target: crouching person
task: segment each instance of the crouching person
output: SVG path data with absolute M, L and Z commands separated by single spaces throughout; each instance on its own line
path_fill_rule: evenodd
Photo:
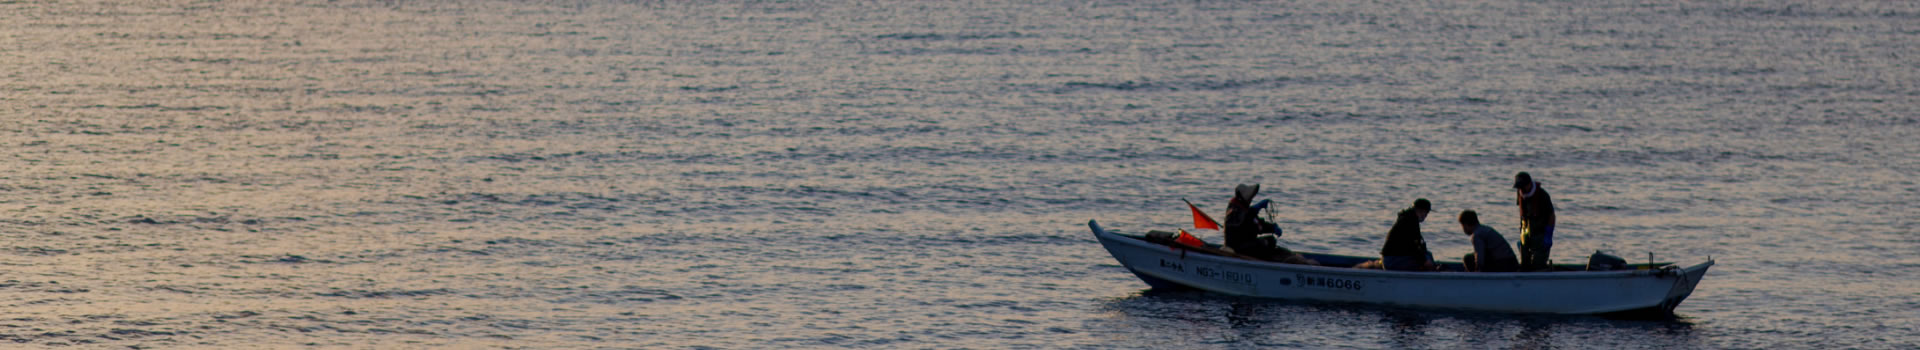
M 1475 211 L 1467 210 L 1460 213 L 1459 220 L 1465 233 L 1470 236 L 1474 252 L 1465 255 L 1463 262 L 1467 271 L 1472 272 L 1518 272 L 1519 262 L 1508 242 L 1500 233 L 1488 226 L 1481 224 Z
M 1387 270 L 1404 271 L 1434 271 L 1436 266 L 1420 232 L 1420 225 L 1431 210 L 1431 203 L 1425 198 L 1416 199 L 1412 207 L 1400 211 L 1389 232 L 1381 251 L 1383 268 Z

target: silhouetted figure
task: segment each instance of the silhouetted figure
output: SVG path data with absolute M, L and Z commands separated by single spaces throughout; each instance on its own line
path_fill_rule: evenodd
M 1550 268 L 1550 250 L 1553 244 L 1553 233 L 1555 225 L 1555 214 L 1550 195 L 1527 172 L 1520 172 L 1515 177 L 1516 201 L 1520 212 L 1522 236 L 1519 245 L 1520 271 L 1538 271 Z
M 1383 268 L 1387 270 L 1412 271 L 1433 271 L 1432 257 L 1426 246 L 1420 230 L 1420 224 L 1431 210 L 1431 204 L 1427 199 L 1421 198 L 1415 201 L 1412 207 L 1400 211 L 1396 220 L 1391 228 L 1381 251 Z
M 1259 217 L 1259 208 L 1269 203 L 1264 201 L 1259 204 L 1253 204 L 1252 200 L 1259 192 L 1259 184 L 1247 185 L 1236 186 L 1234 197 L 1230 201 L 1223 230 L 1225 245 L 1237 254 L 1262 260 L 1283 262 L 1297 264 L 1317 265 L 1317 262 L 1298 255 L 1287 249 L 1279 246 L 1277 241 L 1280 231 L 1277 225 Z

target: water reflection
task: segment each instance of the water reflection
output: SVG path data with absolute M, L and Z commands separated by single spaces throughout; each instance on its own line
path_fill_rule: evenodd
M 1406 349 L 1427 347 L 1421 339 L 1427 334 L 1427 326 L 1433 322 L 1432 318 L 1418 311 L 1404 310 L 1385 310 L 1382 318 L 1385 324 L 1390 325 L 1392 331 L 1390 335 L 1396 348 Z
M 1519 349 L 1537 349 L 1544 350 L 1553 348 L 1551 327 L 1550 323 L 1534 320 L 1521 321 L 1522 326 L 1522 330 L 1513 337 L 1514 348 Z
M 1176 347 L 1217 346 L 1221 342 L 1243 345 L 1271 345 L 1284 344 L 1317 347 L 1466 348 L 1503 348 L 1538 349 L 1601 347 L 1696 347 L 1701 345 L 1691 322 L 1683 317 L 1660 320 L 1623 320 L 1589 316 L 1527 315 L 1390 308 L 1370 305 L 1315 303 L 1231 297 L 1199 292 L 1165 292 L 1145 291 L 1137 295 L 1107 300 L 1101 306 L 1115 317 L 1105 320 L 1114 331 L 1148 339 L 1198 339 L 1193 343 L 1168 344 Z
M 1263 304 L 1246 300 L 1232 300 L 1227 315 L 1228 327 L 1234 332 L 1230 335 L 1238 342 L 1256 342 L 1264 338 L 1266 332 L 1261 328 L 1268 322 L 1261 317 L 1263 313 Z
M 1253 303 L 1243 300 L 1230 301 L 1230 308 L 1227 314 L 1227 318 L 1229 325 L 1235 330 L 1252 329 L 1259 327 L 1262 322 L 1259 318 L 1259 304 Z

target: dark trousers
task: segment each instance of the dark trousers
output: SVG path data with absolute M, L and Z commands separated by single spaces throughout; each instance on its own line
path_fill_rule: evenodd
M 1232 242 L 1229 246 L 1235 254 L 1265 260 L 1269 259 L 1274 253 L 1273 245 L 1257 239 L 1245 239 Z
M 1518 271 L 1517 267 L 1511 262 L 1490 261 L 1484 270 L 1479 269 L 1476 253 L 1468 253 L 1463 258 L 1464 269 L 1469 272 L 1514 272 Z
M 1432 264 L 1432 257 L 1430 252 L 1423 252 L 1423 254 L 1418 256 L 1382 256 L 1383 269 L 1387 270 L 1402 271 L 1425 271 L 1428 266 Z
M 1520 271 L 1536 271 L 1548 269 L 1550 264 L 1549 254 L 1550 254 L 1551 245 L 1547 244 L 1530 244 L 1523 242 L 1519 245 Z

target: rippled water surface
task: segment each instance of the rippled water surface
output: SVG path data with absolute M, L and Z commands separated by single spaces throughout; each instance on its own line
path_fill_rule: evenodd
M 0 1 L 0 166 L 1 339 L 22 344 L 110 347 L 939 348 L 1836 348 L 1920 347 L 1920 184 L 1920 51 L 1920 5 L 1901 1 L 719 1 L 26 1 Z M 1396 209 L 1425 196 L 1444 214 L 1473 208 L 1503 231 L 1515 232 L 1509 180 L 1517 170 L 1535 173 L 1556 198 L 1561 222 L 1555 251 L 1564 262 L 1596 250 L 1691 263 L 1714 257 L 1719 263 L 1671 322 L 1503 315 L 1318 304 L 1151 291 L 1108 257 L 1085 229 L 1089 218 L 1126 233 L 1185 224 L 1184 197 L 1219 212 L 1234 183 L 1263 183 L 1294 249 L 1360 255 L 1375 253 Z M 1455 257 L 1470 250 L 1465 237 L 1439 219 L 1424 228 L 1435 254 Z

